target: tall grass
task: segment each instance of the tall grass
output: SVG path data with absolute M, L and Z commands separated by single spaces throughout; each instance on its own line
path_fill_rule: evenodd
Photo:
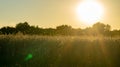
M 118 67 L 120 66 L 119 62 L 120 58 L 120 37 L 106 37 L 98 36 L 100 37 L 86 36 L 48 36 L 41 36 L 33 35 L 35 36 L 23 35 L 0 35 L 0 67 Z M 26 59 L 27 57 L 27 61 Z

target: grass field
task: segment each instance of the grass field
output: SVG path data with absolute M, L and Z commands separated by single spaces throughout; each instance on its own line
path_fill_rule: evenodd
M 46 36 L 30 36 L 24 35 L 26 36 L 20 35 L 14 35 L 16 36 L 10 35 L 0 35 L 0 67 L 120 67 L 120 37 L 106 37 L 98 36 L 100 37 L 84 36 Z

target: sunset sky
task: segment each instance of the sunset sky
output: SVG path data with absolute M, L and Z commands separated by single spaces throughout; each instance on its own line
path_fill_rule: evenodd
M 70 25 L 74 28 L 83 28 L 88 27 L 93 25 L 91 25 L 87 24 L 80 20 L 78 20 L 76 14 L 77 16 L 76 10 L 77 6 L 84 0 L 0 0 L 0 27 L 7 26 L 14 26 L 18 23 L 21 22 L 25 22 L 25 21 L 29 22 L 30 25 L 38 25 L 40 27 L 46 27 L 46 28 L 50 27 L 54 28 L 59 25 L 65 24 Z M 104 13 L 103 17 L 99 21 L 105 24 L 109 24 L 114 29 L 120 29 L 120 0 L 99 0 L 99 1 L 104 8 Z

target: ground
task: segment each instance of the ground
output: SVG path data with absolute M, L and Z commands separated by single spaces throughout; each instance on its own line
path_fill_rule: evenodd
M 35 35 L 31 36 L 27 35 L 0 35 L 0 67 L 118 67 L 120 66 L 119 62 L 120 52 L 120 37 L 105 37 L 99 36 L 101 37 L 83 36 L 39 36 Z

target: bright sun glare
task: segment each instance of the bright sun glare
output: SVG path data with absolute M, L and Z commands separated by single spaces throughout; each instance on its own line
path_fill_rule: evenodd
M 82 2 L 77 6 L 77 11 L 76 9 L 77 13 L 78 19 L 86 24 L 92 24 L 101 20 L 102 17 L 104 12 L 104 8 L 103 7 L 99 2 L 95 1 L 86 0 Z

